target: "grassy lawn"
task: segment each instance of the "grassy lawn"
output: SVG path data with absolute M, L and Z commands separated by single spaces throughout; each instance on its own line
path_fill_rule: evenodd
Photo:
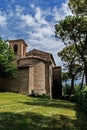
M 75 104 L 66 101 L 56 100 L 52 100 L 41 98 L 43 99 L 38 98 L 34 98 L 28 97 L 24 95 L 12 93 L 0 93 L 0 130 L 87 130 L 87 118 L 85 114 L 83 114 Z

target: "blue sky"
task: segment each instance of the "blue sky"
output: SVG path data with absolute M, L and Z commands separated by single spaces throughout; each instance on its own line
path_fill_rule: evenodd
M 9 40 L 18 39 L 20 38 L 25 40 L 25 42 L 29 45 L 28 50 L 34 49 L 35 48 L 40 50 L 49 52 L 53 54 L 54 58 L 56 61 L 57 65 L 61 65 L 61 62 L 57 54 L 63 47 L 63 44 L 59 39 L 55 38 L 55 35 L 54 30 L 55 32 L 54 26 L 59 20 L 64 19 L 66 15 L 72 15 L 67 5 L 68 0 L 0 0 L 0 37 L 1 37 L 6 40 L 9 39 Z

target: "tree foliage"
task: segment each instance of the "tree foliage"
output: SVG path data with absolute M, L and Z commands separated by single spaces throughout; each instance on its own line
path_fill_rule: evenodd
M 74 44 L 76 49 L 78 52 L 81 58 L 83 63 L 84 63 L 84 70 L 86 82 L 87 85 L 87 19 L 86 17 L 76 16 L 68 16 L 63 20 L 59 21 L 59 23 L 55 25 L 55 30 L 56 30 L 55 32 L 57 37 L 61 39 L 68 44 Z
M 69 0 L 69 3 L 68 4 L 71 10 L 74 14 L 77 14 L 80 15 L 78 14 L 83 15 L 87 15 L 87 0 Z
M 14 77 L 16 73 L 16 69 L 17 70 L 15 63 L 14 65 L 14 61 L 15 59 L 14 54 L 10 48 L 7 42 L 2 40 L 1 38 L 0 41 L 0 77 Z
M 55 32 L 57 37 L 62 39 L 64 41 L 71 42 L 69 43 L 74 43 L 79 44 L 80 42 L 83 47 L 86 45 L 84 43 L 85 41 L 86 43 L 87 37 L 87 18 L 82 17 L 78 16 L 68 16 L 63 20 L 59 21 L 59 23 L 55 25 Z M 84 42 L 82 41 L 84 40 Z
M 80 72 L 82 68 L 80 57 L 80 56 L 75 47 L 75 45 L 71 45 L 66 47 L 65 48 L 57 54 L 59 55 L 59 56 L 63 62 L 64 68 L 68 71 L 67 74 L 68 78 L 71 79 L 71 93 L 74 93 L 74 82 Z

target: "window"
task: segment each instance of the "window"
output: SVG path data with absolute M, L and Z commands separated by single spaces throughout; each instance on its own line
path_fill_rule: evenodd
M 18 49 L 18 45 L 16 43 L 14 46 L 14 53 L 17 54 Z

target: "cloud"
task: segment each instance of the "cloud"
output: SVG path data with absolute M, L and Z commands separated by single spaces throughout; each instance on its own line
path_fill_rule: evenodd
M 67 4 L 68 3 L 62 3 L 61 11 L 64 12 L 65 16 L 68 15 L 72 15 L 72 13 L 69 8 Z
M 3 27 L 7 25 L 7 18 L 5 14 L 3 14 L 5 13 L 0 11 L 0 26 Z
M 65 18 L 67 15 L 72 15 L 72 13 L 69 8 L 67 4 L 68 3 L 62 3 L 61 7 L 59 8 L 56 6 L 54 7 L 53 12 L 55 21 L 58 21 Z
M 30 15 L 21 15 L 21 21 L 22 19 L 26 27 L 27 26 L 33 26 L 35 23 L 34 18 Z
M 41 10 L 38 6 L 36 9 L 36 12 L 35 17 L 38 22 L 41 18 L 41 14 L 42 16 L 41 11 Z
M 35 8 L 35 5 L 33 4 L 30 5 L 31 8 Z
M 22 15 L 25 8 L 18 5 L 16 5 L 15 10 L 15 12 L 14 12 L 17 17 L 18 15 L 20 19 L 21 14 Z

